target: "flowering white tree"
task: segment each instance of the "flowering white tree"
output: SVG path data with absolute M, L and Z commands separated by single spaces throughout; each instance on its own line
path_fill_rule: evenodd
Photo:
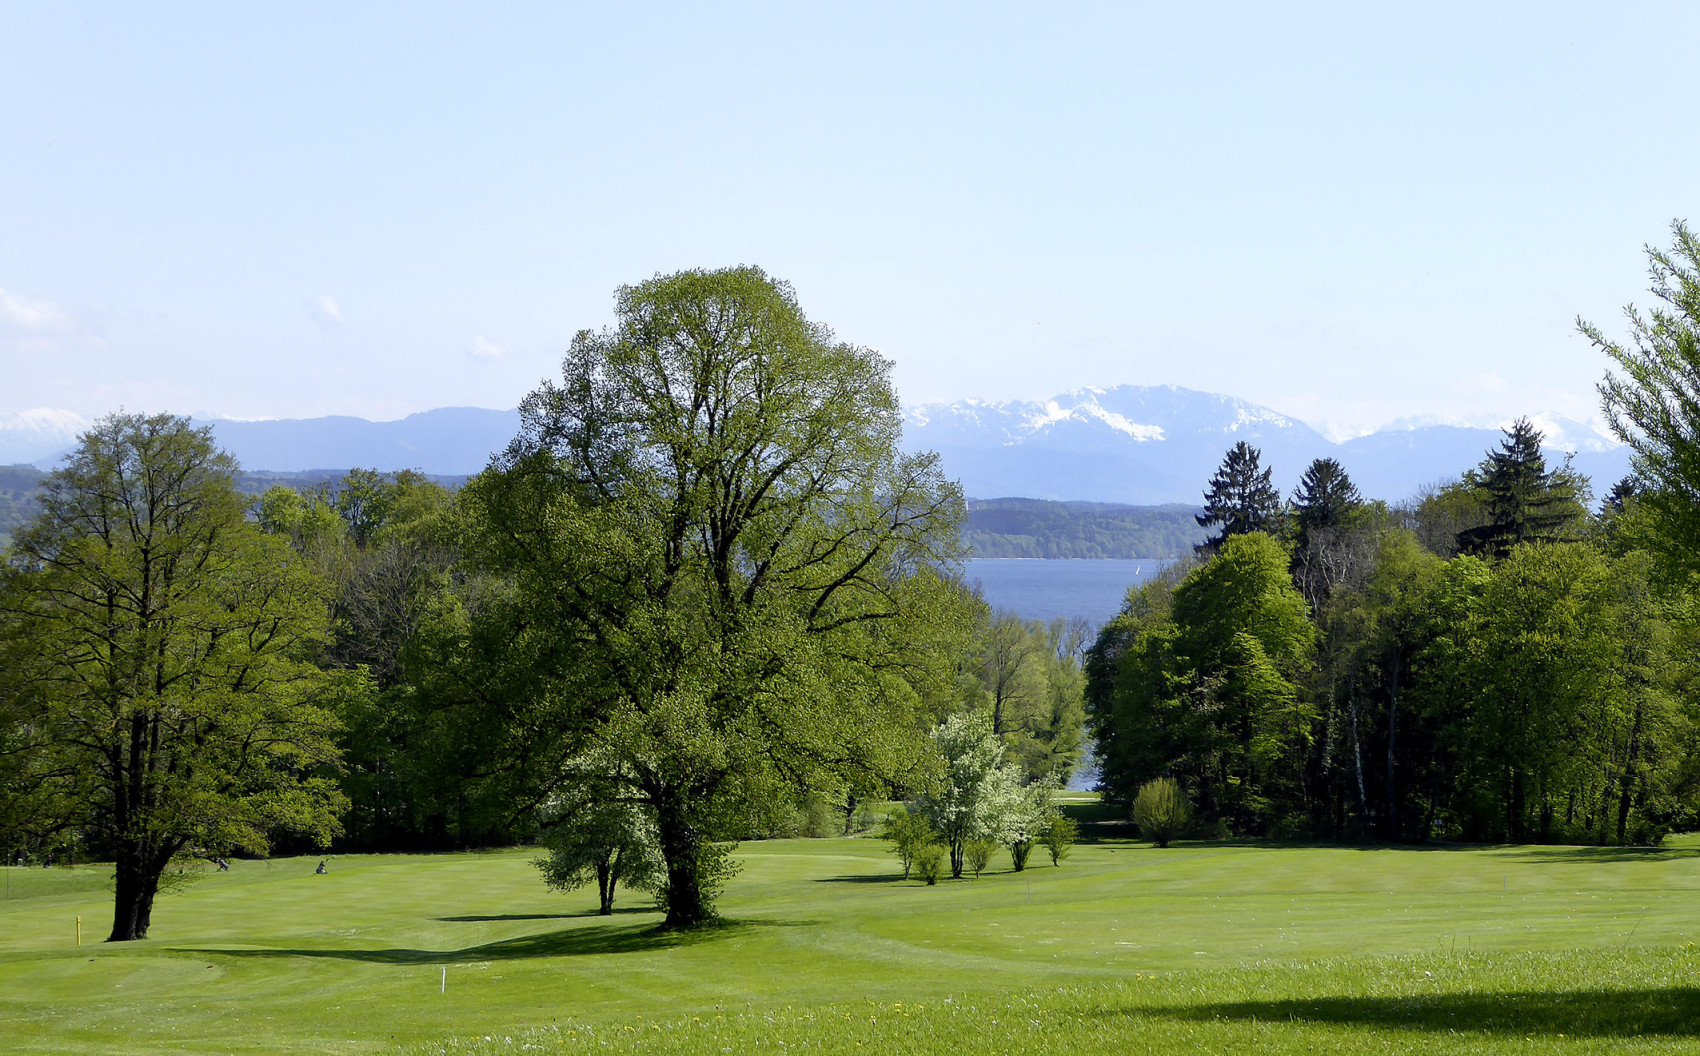
M 964 868 L 966 844 L 971 840 L 987 840 L 1002 844 L 1011 842 L 1021 828 L 1027 795 L 1020 766 L 1002 763 L 1004 747 L 986 715 L 954 715 L 930 733 L 931 741 L 943 758 L 944 772 L 940 782 L 916 799 L 913 811 L 928 821 L 949 849 L 952 877 L 960 878 Z

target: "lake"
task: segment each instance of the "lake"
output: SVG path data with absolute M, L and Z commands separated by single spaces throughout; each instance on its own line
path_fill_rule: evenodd
M 995 609 L 1009 609 L 1027 618 L 1049 621 L 1058 617 L 1085 619 L 1095 630 L 1118 612 L 1128 589 L 1154 574 L 1166 563 L 1162 559 L 1100 560 L 974 559 L 966 562 L 966 577 L 971 585 L 978 582 L 988 603 Z

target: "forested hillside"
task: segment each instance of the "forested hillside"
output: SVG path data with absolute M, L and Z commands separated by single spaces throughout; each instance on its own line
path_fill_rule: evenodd
M 1189 553 L 1205 536 L 1194 519 L 1200 508 L 1178 504 L 1155 506 L 1130 506 L 1110 503 L 1062 502 L 1021 498 L 968 500 L 969 518 L 964 538 L 978 558 L 1124 559 L 1167 558 Z
M 6 545 L 22 523 L 37 512 L 36 495 L 47 473 L 29 464 L 0 466 L 0 545 Z M 328 489 L 333 493 L 341 486 L 343 470 L 322 470 L 304 473 L 247 472 L 238 474 L 233 483 L 240 494 L 257 497 L 273 486 L 281 486 L 300 491 Z M 428 476 L 436 483 L 453 488 L 465 481 L 465 476 Z
M 0 466 L 0 545 L 9 544 L 11 536 L 22 522 L 32 515 L 35 509 L 35 493 L 45 473 L 29 465 Z

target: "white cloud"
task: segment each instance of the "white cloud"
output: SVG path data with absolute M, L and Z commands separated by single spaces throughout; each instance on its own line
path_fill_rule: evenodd
M 0 326 L 31 333 L 61 332 L 70 329 L 69 317 L 60 306 L 51 301 L 29 298 L 0 288 Z
M 343 311 L 338 301 L 329 294 L 324 294 L 319 297 L 317 304 L 317 310 L 324 317 L 339 323 L 343 321 Z
M 467 355 L 474 359 L 487 361 L 500 358 L 506 354 L 506 347 L 498 344 L 482 336 L 475 336 L 466 349 Z

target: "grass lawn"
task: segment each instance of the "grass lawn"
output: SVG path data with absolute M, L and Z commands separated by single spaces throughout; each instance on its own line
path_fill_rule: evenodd
M 1700 838 L 1680 838 L 1661 851 L 1523 847 L 1459 850 L 1182 842 L 1165 850 L 1115 839 L 1079 847 L 1058 869 L 1039 851 L 1024 874 L 1008 872 L 1007 856 L 982 878 L 928 886 L 897 880 L 893 858 L 873 839 L 773 841 L 742 846 L 743 869 L 722 903 L 729 925 L 683 938 L 652 934 L 658 916 L 637 896 L 611 919 L 594 916 L 594 891 L 562 896 L 544 889 L 526 851 L 458 855 L 336 857 L 327 876 L 312 875 L 317 858 L 240 863 L 159 901 L 149 941 L 99 944 L 111 923 L 104 868 L 11 870 L 0 912 L 0 1052 L 491 1052 L 632 1049 L 687 1052 L 804 1050 L 918 1052 L 1700 1051 Z M 76 947 L 73 918 L 81 914 L 86 944 Z

